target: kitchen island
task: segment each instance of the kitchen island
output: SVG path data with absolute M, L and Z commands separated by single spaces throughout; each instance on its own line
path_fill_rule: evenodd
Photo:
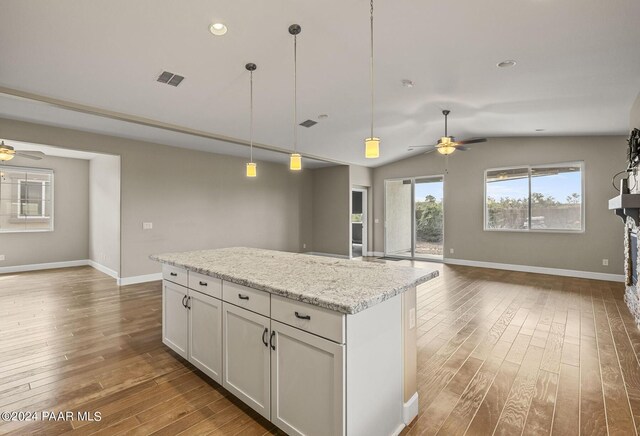
M 416 372 L 416 286 L 438 276 L 438 271 L 250 248 L 225 248 L 221 249 L 155 255 L 150 258 L 163 264 L 163 342 L 282 430 L 291 435 L 397 435 L 418 413 Z

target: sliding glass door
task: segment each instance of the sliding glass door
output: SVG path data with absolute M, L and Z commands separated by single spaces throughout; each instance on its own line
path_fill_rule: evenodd
M 439 176 L 385 180 L 385 256 L 392 257 L 441 260 L 443 256 L 443 228 L 444 224 L 443 203 L 443 176 Z

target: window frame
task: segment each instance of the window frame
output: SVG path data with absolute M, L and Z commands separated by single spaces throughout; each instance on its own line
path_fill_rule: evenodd
M 586 178 L 584 161 L 569 161 L 556 163 L 542 164 L 515 165 L 504 167 L 489 168 L 484 171 L 484 179 L 483 188 L 484 192 L 483 199 L 483 230 L 489 232 L 505 232 L 528 233 L 550 233 L 581 234 L 586 232 L 586 224 L 585 220 L 586 214 L 586 197 L 585 193 L 586 187 L 585 180 Z M 532 206 L 531 201 L 531 189 L 532 181 L 531 179 L 532 169 L 545 168 L 553 168 L 559 166 L 574 166 L 580 168 L 581 178 L 581 228 L 576 230 L 566 229 L 511 229 L 489 228 L 487 218 L 488 218 L 487 195 L 487 176 L 489 172 L 505 170 L 522 169 L 526 168 L 528 172 L 528 222 L 531 223 Z
M 47 168 L 39 168 L 16 166 L 8 165 L 4 165 L 0 168 L 8 171 L 30 173 L 50 174 L 50 215 L 34 216 L 30 216 L 20 215 L 21 209 L 20 204 L 18 207 L 18 213 L 14 217 L 19 220 L 24 220 L 33 222 L 42 221 L 49 221 L 49 227 L 45 229 L 6 229 L 0 228 L 0 234 L 17 233 L 30 233 L 53 232 L 55 229 L 54 215 L 55 217 L 54 207 L 55 203 L 54 199 L 55 195 L 55 191 L 54 187 L 55 181 L 55 173 L 53 169 Z M 21 200 L 20 183 L 30 180 L 18 179 L 17 191 L 17 198 Z M 45 196 L 42 201 L 43 203 L 43 213 L 44 211 L 44 203 L 47 201 Z M 45 181 L 42 181 L 43 187 L 43 193 L 45 189 Z

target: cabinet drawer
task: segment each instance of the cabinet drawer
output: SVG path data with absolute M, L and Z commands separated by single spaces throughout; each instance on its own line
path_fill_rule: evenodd
M 340 313 L 275 295 L 272 295 L 271 308 L 271 318 L 294 327 L 313 333 L 339 343 L 345 343 L 345 315 Z
M 223 300 L 235 305 L 269 317 L 270 315 L 270 294 L 266 292 L 257 290 L 244 286 L 225 281 L 223 283 Z
M 200 292 L 213 297 L 220 299 L 222 298 L 222 280 L 215 278 L 202 274 L 189 271 L 188 278 L 188 286 L 189 288 Z
M 164 280 L 167 280 L 180 285 L 187 287 L 187 270 L 177 267 L 169 265 L 164 264 L 162 272 Z

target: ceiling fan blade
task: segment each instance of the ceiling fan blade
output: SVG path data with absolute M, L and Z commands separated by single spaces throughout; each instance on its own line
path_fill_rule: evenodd
M 455 146 L 456 150 L 462 151 L 466 151 L 470 150 L 470 148 L 462 145 Z
M 14 155 L 34 160 L 38 160 L 42 159 L 45 155 L 43 152 L 35 151 L 16 151 Z
M 409 149 L 407 150 L 412 151 L 416 149 L 434 149 L 437 147 L 434 145 L 419 145 L 415 146 L 411 146 L 407 148 Z
M 487 142 L 487 138 L 472 138 L 474 139 L 470 139 L 461 141 L 457 141 L 457 144 L 463 145 L 467 144 L 471 144 Z

